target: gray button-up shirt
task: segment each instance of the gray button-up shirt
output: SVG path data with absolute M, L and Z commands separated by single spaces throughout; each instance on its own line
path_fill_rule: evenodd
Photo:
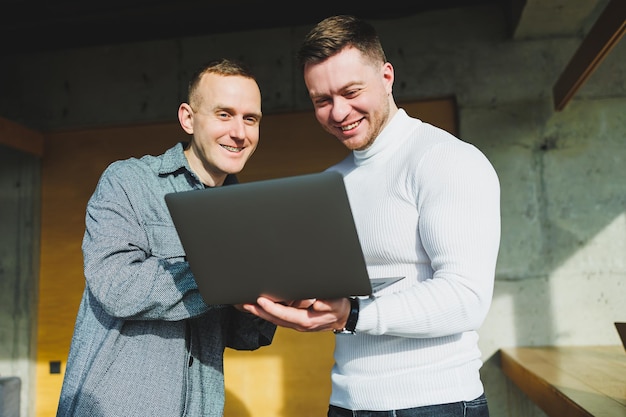
M 104 417 L 125 416 L 169 417 L 178 416 L 222 416 L 224 403 L 223 357 L 225 346 L 240 350 L 252 350 L 271 343 L 276 326 L 228 306 L 207 306 L 201 298 L 164 200 L 164 194 L 203 188 L 203 184 L 191 171 L 183 152 L 183 144 L 179 143 L 159 156 L 147 156 L 114 162 L 103 173 L 87 206 L 85 235 L 82 244 L 86 285 L 79 309 L 67 364 L 57 416 Z M 224 185 L 237 182 L 235 176 L 228 176 Z M 220 237 L 208 235 L 206 240 L 219 243 Z

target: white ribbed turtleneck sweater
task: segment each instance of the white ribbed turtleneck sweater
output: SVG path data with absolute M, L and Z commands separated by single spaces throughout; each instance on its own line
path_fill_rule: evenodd
M 330 168 L 343 174 L 370 277 L 405 275 L 405 279 L 373 296 L 361 299 L 357 335 L 336 335 L 335 364 L 332 370 L 332 390 L 330 404 L 356 410 L 391 410 L 474 399 L 484 392 L 479 373 L 482 364 L 477 332 L 490 307 L 500 236 L 500 190 L 497 175 L 489 161 L 475 146 L 462 141 L 443 130 L 408 116 L 401 108 L 369 149 L 354 152 L 341 162 Z

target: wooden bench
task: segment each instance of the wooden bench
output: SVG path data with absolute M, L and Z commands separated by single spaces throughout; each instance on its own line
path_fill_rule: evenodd
M 504 348 L 500 350 L 501 367 L 505 375 L 540 408 L 550 417 L 626 417 L 626 352 L 622 346 L 573 346 L 571 347 L 526 347 Z

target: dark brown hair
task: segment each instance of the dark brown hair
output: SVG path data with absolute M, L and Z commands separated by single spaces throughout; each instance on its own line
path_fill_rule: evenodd
M 296 56 L 298 63 L 302 70 L 306 64 L 319 63 L 336 54 L 347 47 L 353 47 L 357 49 L 373 63 L 386 62 L 386 57 L 376 30 L 372 25 L 354 16 L 346 15 L 337 15 L 325 19 L 318 23 L 305 37 Z

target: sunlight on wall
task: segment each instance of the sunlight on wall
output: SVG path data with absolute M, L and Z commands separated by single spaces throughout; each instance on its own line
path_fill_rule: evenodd
M 495 344 L 495 335 L 489 330 L 497 328 L 497 340 L 504 346 L 515 346 L 516 332 L 515 326 L 511 325 L 499 325 L 491 324 L 495 321 L 500 322 L 505 318 L 509 318 L 514 317 L 516 299 L 513 294 L 507 293 L 498 293 L 497 288 L 502 286 L 496 281 L 496 288 L 489 314 L 485 322 L 481 328 L 481 350 L 486 357 L 491 356 L 500 346 Z
M 330 370 L 333 364 L 334 336 L 331 332 L 299 332 L 290 329 L 278 328 L 272 344 L 254 351 L 238 351 L 227 348 L 224 358 L 224 369 L 226 388 L 226 400 L 224 417 L 317 417 L 326 415 L 330 393 Z
M 618 216 L 603 229 L 590 239 L 575 253 L 553 272 L 559 274 L 572 272 L 577 274 L 584 273 L 594 273 L 597 271 L 603 271 L 603 273 L 626 273 L 626 211 Z
M 60 373 L 50 374 L 50 361 L 38 360 L 36 368 L 37 381 L 38 385 L 37 391 L 36 402 L 37 417 L 48 417 L 56 415 L 65 369 L 65 361 L 62 362 L 62 367 Z
M 284 381 L 282 369 L 284 369 L 281 357 L 268 355 L 253 357 L 244 354 L 239 356 L 231 355 L 225 357 L 224 365 L 225 369 L 226 395 L 225 416 L 233 416 L 244 417 L 256 415 L 257 410 L 263 410 L 264 415 L 270 415 L 279 416 L 284 403 L 283 393 Z M 263 384 L 259 384 L 259 375 L 263 375 Z
M 626 219 L 626 213 L 622 213 L 583 245 L 553 271 L 548 271 L 546 275 L 536 275 L 518 279 L 496 279 L 492 304 L 488 315 L 480 330 L 479 344 L 485 360 L 500 348 L 510 346 L 563 345 L 619 345 L 620 341 L 613 323 L 617 321 L 626 321 Z
M 553 326 L 555 344 L 595 345 L 620 344 L 613 322 L 626 319 L 626 252 L 626 213 L 622 213 L 592 238 L 552 273 L 549 282 L 551 317 Z

